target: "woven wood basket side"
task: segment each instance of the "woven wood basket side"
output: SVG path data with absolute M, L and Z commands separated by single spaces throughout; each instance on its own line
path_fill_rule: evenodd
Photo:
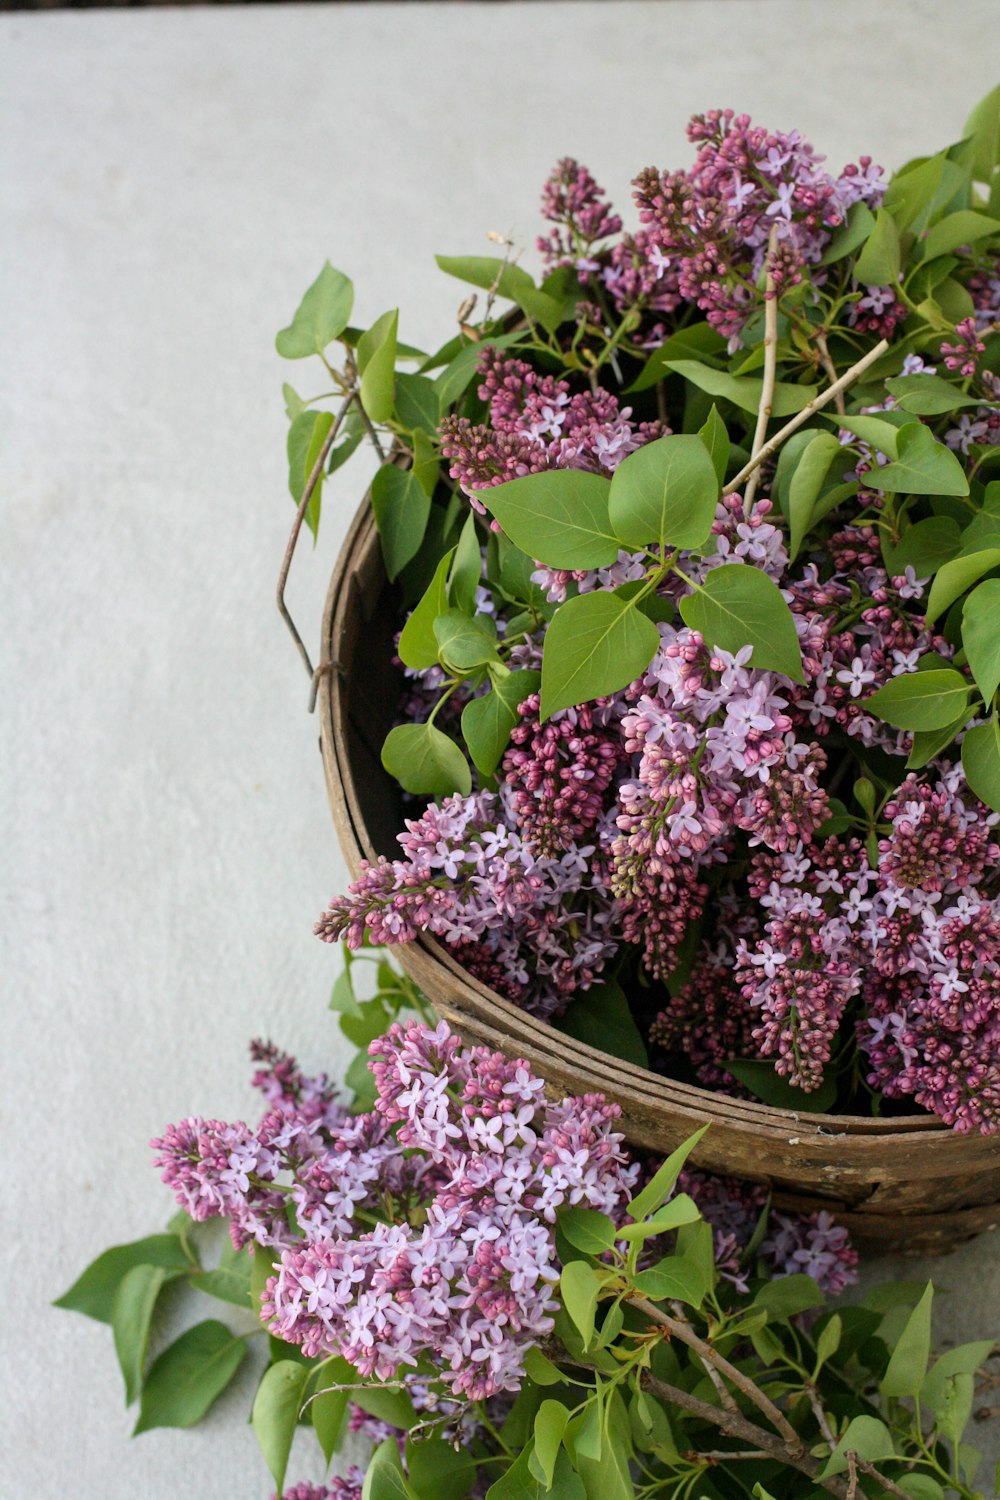
M 467 1039 L 525 1058 L 554 1093 L 601 1091 L 621 1105 L 626 1135 L 637 1146 L 666 1152 L 706 1122 L 712 1125 L 693 1158 L 703 1168 L 769 1184 L 779 1205 L 808 1211 L 821 1206 L 835 1211 L 860 1242 L 887 1250 L 942 1249 L 1000 1223 L 1000 1139 L 957 1135 L 930 1115 L 882 1119 L 798 1113 L 716 1095 L 621 1061 L 556 1032 L 468 975 L 441 944 L 423 938 L 395 949 L 395 955 L 437 1009 Z M 354 520 L 332 578 L 324 616 L 321 659 L 333 665 L 320 690 L 322 749 L 329 799 L 338 836 L 353 873 L 363 859 L 395 854 L 404 811 L 397 787 L 381 766 L 380 746 L 395 713 L 402 679 L 391 664 L 398 606 L 384 574 L 376 531 L 367 498 Z

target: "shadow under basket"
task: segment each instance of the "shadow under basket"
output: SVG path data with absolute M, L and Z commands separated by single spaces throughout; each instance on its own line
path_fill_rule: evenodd
M 443 945 L 425 936 L 395 949 L 393 954 L 443 1017 L 467 1040 L 525 1059 L 554 1095 L 600 1091 L 622 1107 L 624 1135 L 635 1146 L 665 1154 L 707 1122 L 712 1125 L 692 1157 L 705 1170 L 769 1184 L 777 1207 L 806 1212 L 827 1208 L 848 1227 L 858 1245 L 885 1253 L 943 1251 L 1000 1223 L 1000 1136 L 958 1135 L 934 1116 L 921 1114 L 882 1119 L 795 1112 L 722 1096 L 624 1062 L 555 1031 L 467 974 Z M 324 614 L 321 661 L 332 666 L 320 679 L 321 741 L 329 799 L 339 840 L 353 875 L 361 860 L 398 854 L 396 839 L 404 815 L 398 789 L 381 765 L 380 748 L 395 713 L 402 681 L 392 663 L 398 605 L 384 572 L 376 527 L 366 498 L 352 524 L 331 581 Z

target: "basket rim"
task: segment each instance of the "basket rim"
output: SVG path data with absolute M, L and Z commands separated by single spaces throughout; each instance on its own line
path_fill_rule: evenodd
M 1000 1137 L 959 1134 L 932 1113 L 882 1118 L 793 1111 L 752 1100 L 733 1099 L 633 1064 L 558 1032 L 464 971 L 444 946 L 425 934 L 400 948 L 400 961 L 418 977 L 434 968 L 459 981 L 474 998 L 473 1013 L 507 1027 L 512 1040 L 550 1054 L 557 1044 L 559 1071 L 575 1066 L 588 1074 L 606 1073 L 610 1058 L 618 1078 L 651 1106 L 669 1105 L 692 1119 L 692 1127 L 709 1120 L 727 1124 L 763 1141 L 800 1136 L 805 1155 L 812 1155 L 807 1146 L 837 1139 L 851 1156 L 872 1148 L 891 1146 L 892 1152 L 917 1151 L 919 1157 L 911 1164 L 911 1176 L 942 1176 L 942 1153 L 967 1166 L 971 1154 L 987 1166 L 990 1155 L 1000 1156 Z M 345 736 L 339 731 L 346 722 L 347 677 L 339 663 L 337 645 L 344 632 L 348 591 L 345 585 L 359 561 L 378 545 L 377 529 L 367 492 L 349 527 L 329 582 L 322 621 L 321 660 L 333 665 L 323 676 L 319 695 L 322 749 L 330 804 L 339 840 L 353 878 L 361 861 L 377 858 L 361 812 L 344 750 Z M 920 1172 L 918 1158 L 933 1155 L 934 1171 Z

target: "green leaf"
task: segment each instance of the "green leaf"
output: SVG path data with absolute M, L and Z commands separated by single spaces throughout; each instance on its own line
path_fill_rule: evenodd
M 884 493 L 899 493 L 964 496 L 968 494 L 968 481 L 960 463 L 953 452 L 943 444 L 936 441 L 928 428 L 918 421 L 900 428 L 897 435 L 897 460 L 879 469 L 872 469 L 866 477 L 866 484 L 871 488 Z
M 577 1207 L 563 1207 L 558 1211 L 557 1220 L 559 1227 L 567 1241 L 576 1248 L 596 1257 L 611 1249 L 615 1243 L 616 1233 L 614 1224 L 608 1216 L 595 1210 Z
M 763 395 L 763 380 L 748 376 L 735 376 L 693 360 L 681 358 L 667 361 L 665 366 L 708 394 L 731 401 L 739 408 L 756 415 Z M 817 386 L 787 383 L 779 380 L 775 382 L 772 409 L 772 417 L 790 416 L 802 410 L 817 394 Z
M 726 355 L 726 341 L 706 322 L 688 325 L 666 339 L 663 344 L 653 351 L 640 375 L 626 390 L 627 395 L 650 388 L 672 372 L 672 362 L 684 358 L 691 358 L 700 364 L 706 361 L 714 361 Z
M 880 1383 L 880 1392 L 887 1397 L 918 1397 L 926 1373 L 931 1347 L 931 1312 L 933 1297 L 933 1285 L 928 1283 L 922 1296 L 912 1312 L 891 1356 L 887 1369 Z
M 393 464 L 385 464 L 377 471 L 371 487 L 371 500 L 387 575 L 393 581 L 418 552 L 425 533 L 432 503 L 413 473 L 399 468 Z
M 647 444 L 627 456 L 617 467 L 611 480 L 608 509 L 612 529 L 625 546 L 638 547 L 656 543 L 663 547 L 698 548 L 710 535 L 719 495 L 719 483 L 712 458 L 700 437 L 689 435 L 670 435 Z
M 964 127 L 963 138 L 970 139 L 972 144 L 970 164 L 973 178 L 989 185 L 1000 156 L 1000 86 L 997 86 L 975 106 Z
M 524 336 L 521 332 L 484 339 L 480 342 L 465 344 L 450 361 L 434 382 L 442 411 L 449 407 L 461 397 L 473 378 L 482 355 L 487 348 L 507 349 L 521 342 Z
M 754 1296 L 753 1308 L 763 1308 L 771 1321 L 782 1321 L 796 1316 L 800 1313 L 824 1304 L 824 1296 L 813 1277 L 798 1273 L 791 1276 L 779 1278 L 764 1285 Z
M 990 703 L 1000 684 L 1000 579 L 982 581 L 965 600 L 962 618 L 962 640 L 971 670 L 985 702 Z
M 417 1500 L 415 1493 L 403 1475 L 402 1464 L 396 1440 L 390 1437 L 385 1439 L 376 1450 L 369 1464 L 362 1489 L 362 1500 Z
M 699 430 L 698 435 L 710 455 L 715 471 L 717 480 L 720 487 L 724 484 L 730 456 L 731 444 L 727 429 L 718 412 L 717 407 L 713 404 L 707 420 Z
M 627 1211 L 634 1221 L 641 1222 L 661 1207 L 671 1194 L 684 1164 L 709 1127 L 706 1125 L 685 1141 L 668 1156 L 643 1189 L 629 1203 Z
M 139 1416 L 133 1435 L 158 1427 L 186 1428 L 198 1422 L 234 1377 L 246 1354 L 246 1343 L 218 1321 L 207 1320 L 188 1330 L 158 1356 L 148 1372 L 143 1389 Z
M 457 278 L 519 304 L 530 317 L 541 324 L 549 333 L 554 333 L 567 316 L 571 316 L 571 308 L 566 301 L 554 298 L 537 288 L 531 276 L 519 266 L 492 257 L 452 257 L 439 255 L 435 257 L 440 269 Z
M 190 1285 L 201 1292 L 245 1309 L 249 1304 L 252 1264 L 252 1257 L 247 1249 L 237 1251 L 231 1244 L 227 1244 L 223 1252 L 219 1266 L 212 1270 L 198 1273 L 189 1278 Z
M 711 569 L 704 584 L 680 599 L 680 612 L 686 624 L 701 633 L 707 646 L 720 648 L 736 655 L 747 644 L 753 647 L 751 660 L 753 668 L 774 670 L 800 683 L 804 682 L 799 644 L 792 615 L 778 588 L 766 573 L 752 565 L 735 563 Z
M 423 430 L 417 429 L 413 434 L 413 458 L 411 472 L 429 498 L 433 498 L 440 474 L 440 461 L 432 440 Z
M 328 1464 L 340 1445 L 344 1429 L 347 1409 L 351 1394 L 348 1390 L 335 1388 L 339 1383 L 339 1377 L 323 1364 L 314 1372 L 312 1392 L 308 1407 L 309 1416 L 325 1459 Z
M 398 309 L 382 315 L 360 339 L 357 350 L 361 402 L 373 423 L 386 422 L 392 416 L 394 401 L 394 378 L 397 347 Z
M 875 225 L 875 217 L 867 205 L 859 201 L 851 206 L 844 224 L 834 234 L 820 261 L 820 265 L 829 265 L 847 256 L 868 240 Z
M 297 1361 L 283 1360 L 271 1365 L 263 1376 L 253 1404 L 251 1420 L 254 1431 L 266 1462 L 281 1495 L 290 1451 L 311 1370 Z
M 480 496 L 512 542 L 532 558 L 550 567 L 570 570 L 591 569 L 609 565 L 617 560 L 621 544 L 609 521 L 610 481 L 599 475 L 570 469 L 541 472 L 482 491 Z
M 459 674 L 467 673 L 480 666 L 498 661 L 496 625 L 490 615 L 478 615 L 471 618 L 460 610 L 452 609 L 446 611 L 434 621 L 434 630 L 439 649 L 439 659 L 446 668 Z
M 441 406 L 438 391 L 433 381 L 424 375 L 406 373 L 395 376 L 395 413 L 401 425 L 409 431 L 421 430 L 435 435 L 441 418 Z
M 640 1222 L 626 1225 L 616 1231 L 615 1238 L 626 1243 L 641 1242 L 650 1237 L 668 1232 L 687 1224 L 696 1223 L 700 1218 L 700 1211 L 688 1194 L 680 1193 L 671 1199 L 651 1217 Z
M 886 379 L 886 387 L 898 402 L 901 409 L 909 413 L 920 415 L 939 415 L 963 408 L 982 404 L 978 399 L 965 395 L 959 386 L 936 375 L 928 374 L 916 374 Z
M 334 420 L 332 413 L 307 410 L 291 423 L 287 436 L 287 452 L 289 471 L 289 489 L 296 506 L 300 503 L 308 481 Z M 321 470 L 304 516 L 315 538 L 318 531 L 324 475 Z
M 192 1270 L 195 1264 L 185 1250 L 182 1238 L 176 1234 L 161 1234 L 107 1249 L 91 1263 L 72 1286 L 53 1303 L 55 1307 L 79 1312 L 101 1322 L 111 1323 L 118 1287 L 132 1268 L 141 1265 L 158 1266 L 177 1274 Z
M 941 567 L 933 580 L 926 609 L 926 619 L 928 626 L 941 615 L 970 587 L 986 574 L 1000 566 L 1000 547 L 986 547 L 981 550 L 961 555 Z
M 438 658 L 438 645 L 434 630 L 434 621 L 448 609 L 447 583 L 448 572 L 456 549 L 452 548 L 441 559 L 425 592 L 403 627 L 398 647 L 399 656 L 407 666 L 419 670 L 436 665 Z
M 524 1357 L 524 1365 L 526 1376 L 536 1385 L 543 1387 L 562 1383 L 563 1375 L 555 1364 L 542 1353 L 538 1346 L 533 1345 L 527 1351 Z
M 794 1086 L 776 1072 L 773 1061 L 758 1059 L 736 1059 L 723 1064 L 724 1068 L 747 1087 L 755 1096 L 773 1107 L 808 1112 L 827 1112 L 836 1099 L 837 1084 L 835 1075 L 825 1076 L 819 1087 L 808 1093 Z
M 483 565 L 481 548 L 474 514 L 470 509 L 461 530 L 448 580 L 448 596 L 453 606 L 467 615 L 475 613 L 477 592 L 482 578 Z
M 952 742 L 971 716 L 971 708 L 967 705 L 960 715 L 950 724 L 931 731 L 918 731 L 913 733 L 910 753 L 906 762 L 906 769 L 919 769 L 926 765 Z
M 350 279 L 338 271 L 327 260 L 319 275 L 306 292 L 289 326 L 277 334 L 276 350 L 283 358 L 296 359 L 322 353 L 347 327 L 353 305 L 354 289 Z
M 921 1404 L 936 1414 L 946 1401 L 948 1394 L 948 1384 L 958 1376 L 972 1376 L 984 1366 L 990 1357 L 995 1346 L 991 1339 L 963 1344 L 946 1351 L 936 1359 L 925 1379 L 920 1394 Z
M 307 409 L 307 404 L 288 383 L 283 383 L 282 390 L 286 414 L 290 422 Z
M 700 1306 L 708 1289 L 699 1270 L 681 1256 L 670 1256 L 635 1276 L 635 1286 L 642 1295 L 655 1301 L 670 1300 L 679 1300 L 696 1308 Z
M 429 723 L 398 725 L 390 731 L 382 747 L 382 764 L 406 792 L 440 798 L 453 793 L 468 795 L 471 790 L 471 772 L 462 750 L 450 737 Z
M 939 1483 L 930 1475 L 919 1473 L 911 1473 L 897 1478 L 895 1482 L 910 1500 L 944 1500 L 945 1492 Z
M 971 210 L 962 210 L 948 215 L 930 228 L 925 238 L 918 247 L 923 261 L 929 261 L 965 244 L 1000 234 L 1000 221 Z
M 788 491 L 789 541 L 790 557 L 793 561 L 812 525 L 815 506 L 834 459 L 842 453 L 841 445 L 832 433 L 817 432 L 805 447 L 790 479 Z
M 918 578 L 930 577 L 958 553 L 961 543 L 961 534 L 958 524 L 953 518 L 945 516 L 933 516 L 906 527 L 898 543 L 885 549 L 886 570 L 891 577 L 903 574 L 907 566 L 912 566 Z
M 127 1272 L 115 1295 L 111 1319 L 116 1353 L 125 1383 L 126 1405 L 130 1405 L 137 1397 L 142 1387 L 144 1366 L 152 1317 L 158 1296 L 169 1274 L 162 1266 L 137 1265 Z
M 551 1489 L 546 1489 L 544 1483 L 533 1474 L 530 1467 L 533 1445 L 526 1446 L 512 1465 L 488 1490 L 485 1500 L 547 1500 L 585 1500 L 589 1500 L 582 1479 L 573 1470 L 567 1455 L 563 1452 L 558 1455 Z
M 621 1408 L 620 1417 L 614 1407 L 609 1418 L 600 1458 L 596 1459 L 588 1457 L 577 1448 L 577 1467 L 585 1487 L 588 1500 L 635 1500 L 635 1491 L 629 1468 L 629 1451 L 625 1441 L 630 1426 L 620 1397 L 615 1405 Z
M 422 1500 L 462 1500 L 479 1474 L 479 1461 L 474 1452 L 456 1450 L 451 1443 L 439 1438 L 425 1438 L 419 1441 L 409 1440 L 406 1447 L 406 1460 L 407 1476 L 411 1487 Z
M 882 1421 L 868 1416 L 859 1416 L 852 1419 L 825 1466 L 818 1477 L 822 1480 L 844 1472 L 848 1470 L 847 1451 L 853 1451 L 861 1458 L 869 1462 L 876 1463 L 891 1456 L 893 1452 L 893 1441 L 891 1433 Z
M 520 704 L 539 689 L 541 677 L 539 672 L 522 670 L 494 680 L 491 691 L 481 697 L 470 700 L 463 709 L 461 721 L 462 734 L 474 763 L 483 775 L 492 776 L 499 765 L 519 717 L 517 710 Z
M 816 1343 L 817 1364 L 821 1365 L 827 1362 L 837 1351 L 840 1346 L 843 1330 L 843 1324 L 840 1315 L 835 1313 L 823 1326 Z
M 600 1285 L 594 1269 L 584 1261 L 573 1261 L 563 1267 L 560 1278 L 560 1295 L 563 1306 L 580 1334 L 585 1348 L 589 1346 L 594 1333 L 595 1317 Z
M 840 417 L 827 414 L 828 420 L 834 421 L 838 427 L 849 432 L 873 449 L 895 459 L 897 455 L 898 431 L 904 425 L 909 425 L 907 415 L 890 411 L 877 417 L 866 414 Z
M 995 715 L 988 722 L 968 730 L 965 735 L 962 746 L 962 768 L 969 786 L 975 795 L 994 811 L 1000 812 L 1000 726 Z
M 896 286 L 901 268 L 899 233 L 892 215 L 883 207 L 876 211 L 874 226 L 855 263 L 853 273 L 858 284 L 868 286 Z
M 946 152 L 942 151 L 934 156 L 907 166 L 895 174 L 887 189 L 883 206 L 891 212 L 901 230 L 910 229 L 915 236 L 923 234 L 931 218 L 947 204 L 966 179 L 966 175 L 956 163 L 948 160 Z
M 563 1017 L 553 1023 L 560 1032 L 610 1055 L 643 1067 L 648 1066 L 648 1055 L 645 1043 L 632 1015 L 625 993 L 616 981 L 610 980 L 576 994 Z
M 895 677 L 863 701 L 863 708 L 895 727 L 910 730 L 935 730 L 952 723 L 965 706 L 972 689 L 971 684 L 956 670 L 950 668 L 906 673 Z
M 633 597 L 623 598 L 620 591 L 597 590 L 568 600 L 559 607 L 546 632 L 543 657 L 541 695 L 541 718 L 546 719 L 560 709 L 575 706 L 622 690 L 644 672 L 658 648 L 660 637 L 656 626 L 636 608 Z
M 535 1417 L 534 1430 L 534 1455 L 548 1491 L 552 1487 L 556 1462 L 569 1416 L 568 1408 L 557 1400 L 546 1399 L 541 1405 Z

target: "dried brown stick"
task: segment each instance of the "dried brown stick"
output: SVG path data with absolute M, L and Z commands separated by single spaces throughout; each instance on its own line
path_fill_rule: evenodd
M 768 422 L 772 412 L 776 379 L 777 355 L 778 303 L 772 261 L 777 244 L 777 226 L 773 226 L 769 238 L 765 290 L 765 312 L 764 367 L 761 396 L 754 435 L 751 448 L 751 457 L 757 455 L 764 444 Z M 749 514 L 759 480 L 760 470 L 758 466 L 750 475 L 744 498 L 744 512 Z
M 851 384 L 872 364 L 889 349 L 888 341 L 883 339 L 835 382 L 815 397 L 765 444 L 724 488 L 721 494 L 728 495 L 738 490 L 751 473 L 762 463 L 795 431 Z

